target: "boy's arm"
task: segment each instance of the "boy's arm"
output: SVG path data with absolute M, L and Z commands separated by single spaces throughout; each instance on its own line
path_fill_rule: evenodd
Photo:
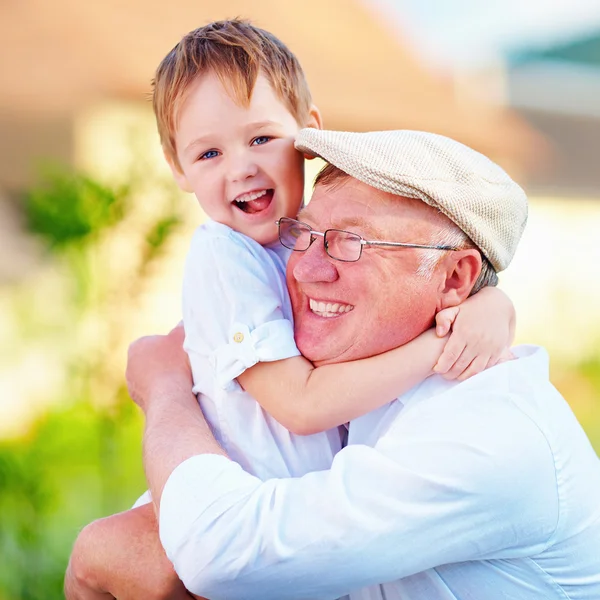
M 447 340 L 438 338 L 433 330 L 429 330 L 403 346 L 379 355 L 360 360 L 317 367 L 301 356 L 273 362 L 261 362 L 248 369 L 238 376 L 238 380 L 244 389 L 257 400 L 262 407 L 286 428 L 299 435 L 308 435 L 329 429 L 356 418 L 393 400 L 434 372 L 433 368 Z
M 76 540 L 65 577 L 65 597 L 69 600 L 106 600 L 114 598 L 121 600 L 142 598 L 153 599 L 188 600 L 192 598 L 178 578 L 159 541 L 157 521 L 151 503 L 94 522 L 84 528 Z
M 441 336 L 447 335 L 451 328 L 452 333 L 434 370 L 448 379 L 464 380 L 499 362 L 506 357 L 506 352 L 514 340 L 516 321 L 516 315 L 513 303 L 504 292 L 495 287 L 485 287 L 458 306 L 440 311 L 436 317 L 436 333 Z
M 248 369 L 238 377 L 238 382 L 277 420 L 295 434 L 306 435 L 325 430 L 349 421 L 379 407 L 399 396 L 434 372 L 442 374 L 448 379 L 466 379 L 497 363 L 506 357 L 506 350 L 513 341 L 515 326 L 515 309 L 509 298 L 500 289 L 488 287 L 469 298 L 459 306 L 441 311 L 437 317 L 436 337 L 433 330 L 425 332 L 407 344 L 391 351 L 366 359 L 316 368 L 302 356 L 274 362 L 262 362 Z M 452 332 L 449 339 L 441 339 L 451 328 Z

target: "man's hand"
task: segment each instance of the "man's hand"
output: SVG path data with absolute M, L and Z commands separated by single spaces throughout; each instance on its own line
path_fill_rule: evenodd
M 188 359 L 183 347 L 184 333 L 183 326 L 179 325 L 166 335 L 156 335 L 143 337 L 132 343 L 129 348 L 126 375 L 128 390 L 131 397 L 140 407 L 146 413 L 151 398 L 159 394 L 165 388 L 172 390 L 179 388 L 189 393 L 192 387 L 192 378 Z

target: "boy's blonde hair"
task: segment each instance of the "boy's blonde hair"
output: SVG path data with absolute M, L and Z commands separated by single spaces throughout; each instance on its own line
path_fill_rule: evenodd
M 259 72 L 266 77 L 278 98 L 285 104 L 300 126 L 305 126 L 311 107 L 311 95 L 302 69 L 297 59 L 281 41 L 270 33 L 254 26 L 248 20 L 234 19 L 214 22 L 188 33 L 159 64 L 152 85 L 153 89 L 152 100 L 160 137 L 165 154 L 179 168 L 175 143 L 175 135 L 178 118 L 178 112 L 192 82 L 200 75 L 206 73 L 215 73 L 233 99 L 242 106 L 248 106 Z

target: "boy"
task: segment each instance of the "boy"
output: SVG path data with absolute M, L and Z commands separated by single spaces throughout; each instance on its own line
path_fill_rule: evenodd
M 183 288 L 183 316 L 187 349 L 194 377 L 194 390 L 213 432 L 228 454 L 248 471 L 262 478 L 298 476 L 328 467 L 342 443 L 337 427 L 390 401 L 432 373 L 447 341 L 430 330 L 406 346 L 365 360 L 316 368 L 299 353 L 294 343 L 289 300 L 284 277 L 287 250 L 278 244 L 276 222 L 295 217 L 301 205 L 304 185 L 303 158 L 293 147 L 295 135 L 303 127 L 321 127 L 321 116 L 312 102 L 299 62 L 277 38 L 240 20 L 213 23 L 188 34 L 161 63 L 155 77 L 153 103 L 165 156 L 181 189 L 193 193 L 211 220 L 197 231 L 187 260 Z M 446 355 L 459 356 L 459 360 L 440 359 L 440 370 L 466 377 L 496 363 L 511 336 L 512 308 L 500 293 L 489 289 L 465 303 L 458 318 L 456 311 L 443 312 L 437 321 L 443 336 L 456 318 Z M 100 521 L 86 537 L 96 547 L 110 548 L 110 561 L 84 565 L 79 597 L 100 598 L 107 590 L 115 596 L 120 589 L 109 566 L 127 555 L 126 544 L 140 524 L 134 511 Z M 318 302 L 313 311 L 320 318 L 342 318 L 353 307 L 338 303 Z M 436 246 L 422 246 L 429 258 L 454 249 L 450 239 Z M 506 315 L 505 324 L 490 333 L 486 310 Z M 460 334 L 462 322 L 465 330 L 484 331 L 490 336 L 484 341 Z

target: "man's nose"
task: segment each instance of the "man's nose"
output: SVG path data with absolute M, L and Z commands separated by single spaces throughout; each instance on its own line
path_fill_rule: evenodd
M 258 171 L 258 166 L 253 158 L 251 153 L 246 151 L 243 151 L 230 155 L 228 163 L 228 179 L 232 182 L 240 182 L 257 175 Z
M 302 252 L 293 253 L 291 258 L 295 263 L 293 267 L 293 276 L 298 282 L 307 283 L 317 283 L 321 282 L 330 283 L 336 281 L 339 275 L 335 261 L 326 254 L 322 237 L 317 237 L 311 245 L 306 251 Z

